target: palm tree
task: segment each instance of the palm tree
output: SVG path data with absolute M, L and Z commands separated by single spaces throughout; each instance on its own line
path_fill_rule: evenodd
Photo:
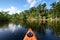
M 42 14 L 41 17 L 42 15 L 42 19 L 45 14 L 46 8 L 46 3 L 42 4 L 41 7 Z
M 41 5 L 40 3 L 37 7 L 37 12 L 40 19 L 40 14 L 42 13 L 41 9 Z

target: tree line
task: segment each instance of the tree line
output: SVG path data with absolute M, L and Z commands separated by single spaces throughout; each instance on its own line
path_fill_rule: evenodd
M 46 3 L 40 4 L 36 7 L 33 7 L 28 10 L 25 10 L 18 14 L 19 13 L 11 14 L 13 15 L 7 14 L 10 12 L 6 12 L 2 11 L 0 13 L 0 22 L 3 21 L 1 22 L 5 21 L 16 20 L 20 20 L 24 19 L 22 20 L 31 19 L 46 19 L 53 18 L 51 19 L 60 18 L 60 0 L 59 2 L 55 2 L 51 4 L 51 8 L 49 10 L 46 6 Z

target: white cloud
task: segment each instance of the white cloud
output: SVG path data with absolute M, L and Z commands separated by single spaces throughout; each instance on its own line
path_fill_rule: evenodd
M 56 0 L 56 2 L 59 2 L 59 0 Z
M 1 10 L 5 11 L 9 11 L 9 14 L 13 14 L 21 12 L 21 11 L 16 8 L 17 7 L 11 6 L 10 8 L 2 9 L 0 9 L 1 12 Z
M 27 0 L 27 2 L 30 6 L 28 7 L 30 8 L 34 6 L 35 6 L 36 3 L 42 0 Z
M 19 10 L 17 10 L 18 15 L 21 11 Z
M 26 1 L 30 4 L 33 0 L 28 0 Z
M 36 1 L 34 1 L 30 4 L 30 8 L 34 6 L 36 3 Z

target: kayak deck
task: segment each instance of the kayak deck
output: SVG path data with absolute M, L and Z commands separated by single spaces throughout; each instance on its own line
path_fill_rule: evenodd
M 34 32 L 33 32 L 31 28 L 30 28 L 26 34 L 23 40 L 37 40 L 37 39 Z

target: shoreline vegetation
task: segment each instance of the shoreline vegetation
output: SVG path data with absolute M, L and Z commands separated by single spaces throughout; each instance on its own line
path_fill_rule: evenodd
M 59 2 L 55 2 L 51 4 L 51 8 L 49 9 L 45 6 L 47 6 L 46 3 L 40 4 L 36 7 L 33 7 L 28 10 L 25 10 L 18 14 L 19 13 L 11 14 L 13 15 L 7 14 L 10 12 L 8 11 L 6 12 L 2 11 L 4 10 L 0 11 L 0 22 L 12 21 L 16 20 L 20 21 L 18 20 L 25 20 L 32 21 L 36 20 L 43 21 L 59 21 L 60 19 L 60 0 Z
M 55 19 L 51 18 L 47 18 L 49 19 L 44 18 L 42 19 L 43 18 L 37 19 L 32 18 L 30 19 L 26 19 L 29 20 L 36 20 L 47 21 L 55 21 L 53 20 L 58 21 L 60 19 L 58 18 L 53 18 Z

